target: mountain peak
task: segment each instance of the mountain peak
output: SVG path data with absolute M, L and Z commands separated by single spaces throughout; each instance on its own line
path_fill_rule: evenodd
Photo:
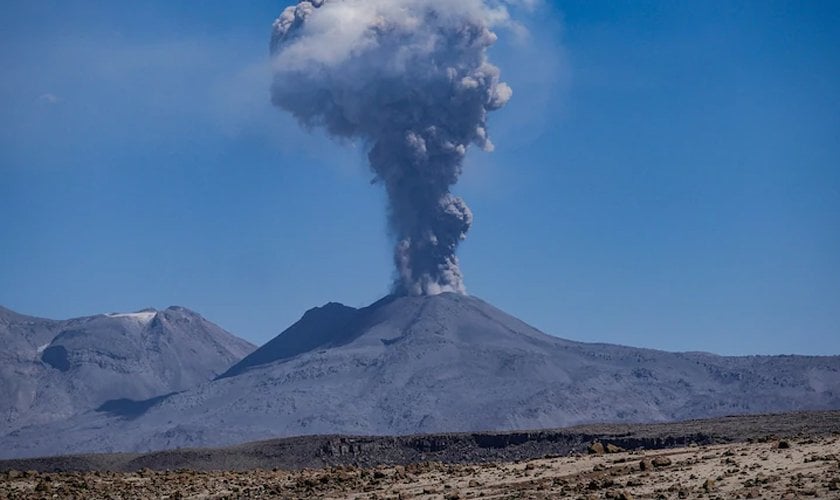
M 547 335 L 476 297 L 446 293 L 433 296 L 387 296 L 363 309 L 332 303 L 308 310 L 295 324 L 215 379 L 167 397 L 165 404 L 138 407 L 129 401 L 132 421 L 117 415 L 81 413 L 69 423 L 26 428 L 13 435 L 0 436 L 0 455 L 91 451 L 104 449 L 133 450 L 232 444 L 243 441 L 304 434 L 392 434 L 548 428 L 595 422 L 661 421 L 806 408 L 840 408 L 840 357 L 730 357 L 668 352 L 606 344 L 579 343 Z M 190 326 L 191 317 L 162 311 L 159 318 L 169 315 L 181 326 Z M 127 401 L 119 400 L 116 409 L 124 408 Z
M 158 311 L 145 309 L 140 311 L 128 313 L 121 313 L 117 312 L 107 313 L 103 316 L 110 318 L 118 318 L 133 319 L 142 322 L 147 322 L 154 318 Z
M 352 321 L 357 317 L 360 310 L 335 302 L 330 302 L 322 306 L 310 309 L 295 323 L 279 335 L 247 356 L 218 377 L 219 379 L 237 375 L 252 367 L 290 358 L 317 348 L 335 344 L 348 329 Z
M 334 302 L 310 309 L 299 320 L 276 337 L 243 359 L 218 378 L 235 376 L 255 367 L 286 361 L 309 352 L 338 348 L 357 341 L 378 346 L 391 344 L 409 336 L 417 338 L 432 335 L 439 339 L 460 337 L 459 342 L 502 342 L 514 332 L 538 339 L 563 342 L 559 339 L 546 335 L 516 320 L 477 298 L 456 293 L 447 292 L 436 295 L 418 296 L 388 295 L 366 307 L 358 309 Z
M 305 312 L 302 318 L 335 314 L 339 311 L 343 311 L 349 309 L 357 310 L 356 309 L 345 305 L 338 302 L 329 302 L 321 306 L 317 306 L 310 309 Z
M 213 378 L 252 351 L 254 346 L 208 321 L 198 319 L 185 312 L 147 308 L 132 312 L 115 312 L 57 321 L 23 316 L 2 307 L 0 314 L 0 354 L 3 366 L 0 372 L 0 384 L 4 397 L 0 397 L 0 437 L 22 426 L 44 423 L 93 409 L 110 400 L 142 399 L 186 389 Z

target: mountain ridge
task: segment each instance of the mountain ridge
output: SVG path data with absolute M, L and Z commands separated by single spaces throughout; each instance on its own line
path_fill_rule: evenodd
M 171 307 L 160 311 L 147 309 L 131 313 L 109 313 L 62 320 L 53 320 L 19 314 L 3 307 L 0 325 L 0 436 L 24 426 L 48 424 L 94 409 L 112 399 L 144 399 L 185 389 L 216 375 L 256 347 L 232 335 L 187 308 Z
M 660 422 L 738 414 L 840 408 L 840 356 L 793 356 L 727 357 L 710 354 L 676 353 L 608 344 L 588 344 L 550 336 L 476 298 L 454 294 L 419 297 L 387 297 L 361 310 L 335 304 L 309 310 L 300 320 L 240 362 L 240 368 L 155 402 L 130 420 L 103 413 L 86 413 L 55 424 L 24 429 L 0 440 L 0 445 L 16 456 L 89 451 L 144 451 L 183 447 L 217 446 L 284 436 L 323 434 L 381 435 L 551 428 L 598 422 Z M 58 440 L 42 436 L 62 436 Z
M 145 453 L 87 454 L 0 460 L 0 472 L 9 470 L 64 471 L 124 471 L 189 469 L 202 471 L 270 469 L 277 468 L 288 470 L 348 466 L 376 466 L 430 462 L 478 464 L 503 460 L 523 460 L 585 452 L 594 441 L 633 450 L 641 448 L 647 451 L 683 446 L 705 446 L 730 442 L 761 441 L 807 436 L 830 436 L 840 425 L 840 411 L 748 415 L 652 424 L 592 424 L 555 429 L 421 434 L 394 436 L 315 435 L 268 439 L 218 448 L 185 448 Z

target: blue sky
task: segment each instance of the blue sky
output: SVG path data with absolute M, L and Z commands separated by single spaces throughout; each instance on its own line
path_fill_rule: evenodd
M 459 254 L 470 292 L 552 334 L 577 340 L 728 354 L 788 353 L 839 354 L 840 346 L 840 8 L 836 2 L 577 2 L 553 2 L 519 18 L 531 31 L 526 41 L 503 31 L 491 57 L 515 92 L 509 105 L 489 118 L 496 152 L 471 151 L 457 192 L 473 207 L 475 223 Z M 258 344 L 273 337 L 310 308 L 331 300 L 362 307 L 386 293 L 391 279 L 390 243 L 385 233 L 384 194 L 374 186 L 361 149 L 306 132 L 268 103 L 267 48 L 270 24 L 286 3 L 274 1 L 223 1 L 5 1 L 0 30 L 0 304 L 25 313 L 55 318 L 180 304 Z

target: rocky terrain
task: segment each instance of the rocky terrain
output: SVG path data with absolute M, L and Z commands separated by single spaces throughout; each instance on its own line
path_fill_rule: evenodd
M 355 499 L 578 498 L 590 499 L 677 498 L 840 498 L 840 412 L 743 417 L 650 426 L 594 426 L 555 432 L 578 436 L 576 448 L 559 455 L 526 447 L 531 440 L 545 440 L 535 435 L 516 433 L 485 434 L 485 443 L 496 455 L 480 455 L 478 443 L 471 448 L 447 439 L 452 435 L 405 437 L 417 443 L 443 443 L 458 449 L 432 449 L 401 463 L 394 463 L 386 445 L 379 443 L 379 461 L 367 447 L 350 454 L 357 462 L 297 470 L 280 466 L 264 453 L 267 447 L 281 445 L 281 441 L 249 444 L 252 460 L 262 455 L 260 468 L 246 467 L 236 471 L 217 466 L 243 459 L 244 447 L 221 450 L 194 450 L 175 461 L 178 451 L 140 456 L 89 456 L 0 462 L 0 498 L 351 498 Z M 308 450 L 323 450 L 323 442 L 315 438 L 301 438 L 317 444 Z M 619 444 L 635 445 L 626 449 Z
M 214 378 L 253 350 L 253 345 L 232 335 L 193 312 L 180 307 L 171 307 L 161 311 L 151 309 L 130 313 L 115 313 L 65 320 L 52 320 L 22 315 L 0 307 L 0 444 L 10 434 L 23 427 L 37 427 L 96 410 L 124 417 L 140 411 L 151 398 L 187 389 Z

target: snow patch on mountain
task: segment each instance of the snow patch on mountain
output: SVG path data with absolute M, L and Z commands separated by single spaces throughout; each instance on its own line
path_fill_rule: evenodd
M 142 323 L 147 323 L 153 319 L 157 315 L 157 311 L 141 311 L 143 312 L 125 313 L 109 313 L 104 316 L 112 318 L 124 318 L 136 320 Z
M 44 425 L 91 411 L 112 400 L 142 400 L 190 388 L 216 377 L 253 350 L 253 345 L 232 335 L 188 309 L 172 307 L 162 311 L 145 310 L 132 313 L 114 313 L 64 320 L 53 320 L 21 315 L 0 307 L 0 436 L 17 431 L 20 427 Z

